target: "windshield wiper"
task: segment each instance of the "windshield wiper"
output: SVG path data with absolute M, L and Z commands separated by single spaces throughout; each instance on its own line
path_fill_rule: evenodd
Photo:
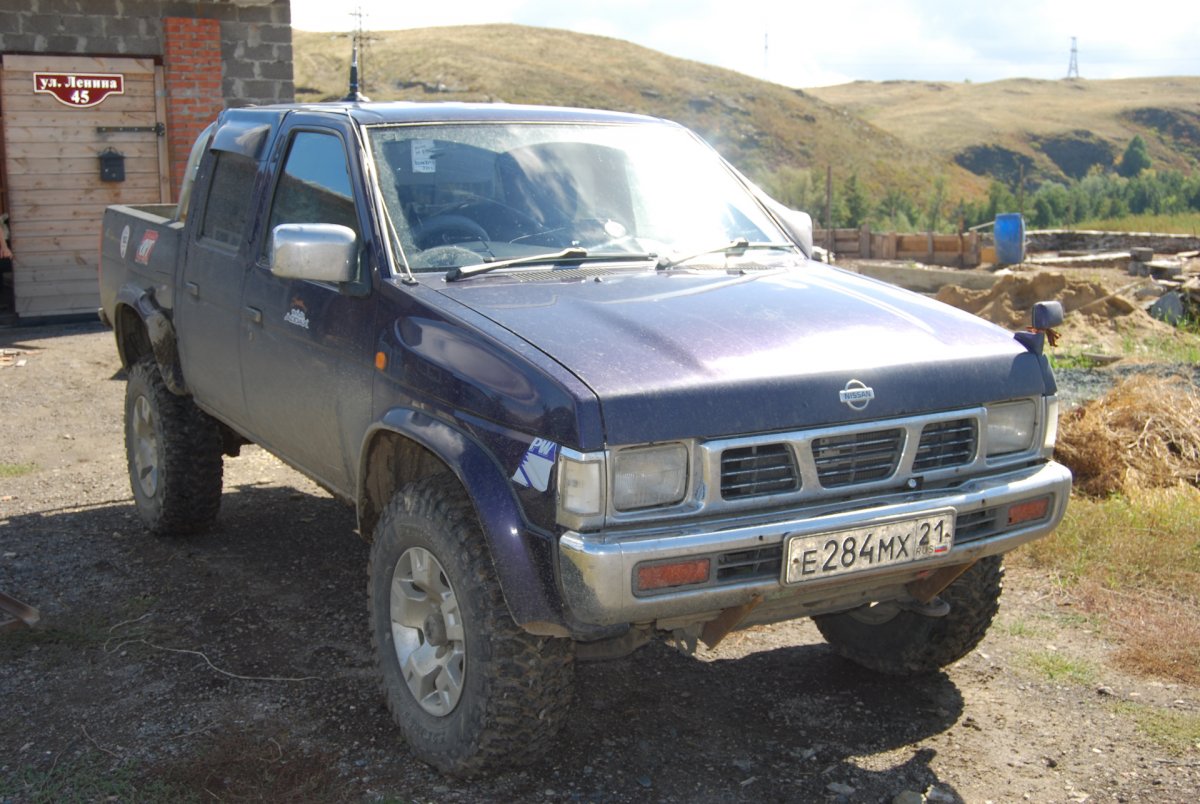
M 794 244 L 787 242 L 776 243 L 772 242 L 751 242 L 744 238 L 738 238 L 723 245 L 706 249 L 681 257 L 673 259 L 660 256 L 655 267 L 659 270 L 665 270 L 676 267 L 699 257 L 715 254 L 722 254 L 726 256 L 739 256 L 748 250 L 776 250 L 785 249 L 790 250 L 795 248 Z
M 590 261 L 588 262 L 603 261 L 611 262 L 624 261 L 647 261 L 656 259 L 657 255 L 648 253 L 620 252 L 596 253 L 592 254 L 582 247 L 569 247 L 560 251 L 501 260 L 486 261 L 476 264 L 448 269 L 444 280 L 451 282 L 503 268 L 515 266 Z

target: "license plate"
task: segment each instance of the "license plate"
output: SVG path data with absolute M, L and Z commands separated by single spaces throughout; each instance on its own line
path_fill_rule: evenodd
M 823 533 L 789 537 L 785 546 L 784 584 L 792 584 L 883 567 L 925 560 L 947 554 L 953 546 L 954 510 L 949 510 L 918 517 Z

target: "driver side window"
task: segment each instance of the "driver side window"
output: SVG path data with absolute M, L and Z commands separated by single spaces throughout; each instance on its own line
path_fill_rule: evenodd
M 288 223 L 327 223 L 343 225 L 353 230 L 361 238 L 345 149 L 341 139 L 337 135 L 302 130 L 293 136 L 276 186 L 270 214 L 268 235 L 264 240 L 264 255 L 270 255 L 271 234 L 278 225 Z

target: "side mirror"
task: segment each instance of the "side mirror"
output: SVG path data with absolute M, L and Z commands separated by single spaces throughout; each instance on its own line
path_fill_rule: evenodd
M 353 230 L 345 226 L 334 224 L 281 224 L 273 229 L 270 253 L 270 265 L 272 274 L 279 277 L 340 284 L 353 281 L 357 276 L 357 236 Z
M 776 211 L 779 218 L 787 234 L 801 249 L 808 257 L 812 258 L 814 250 L 812 217 L 807 213 L 780 206 Z
M 1061 302 L 1056 301 L 1045 301 L 1034 304 L 1032 312 L 1032 327 L 1037 330 L 1043 330 L 1061 326 L 1064 320 L 1064 313 Z

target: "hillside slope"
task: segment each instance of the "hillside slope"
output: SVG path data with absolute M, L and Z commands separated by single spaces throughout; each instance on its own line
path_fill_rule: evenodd
M 1014 186 L 1022 170 L 1032 182 L 1082 177 L 1094 166 L 1108 167 L 1119 161 L 1130 140 L 1139 133 L 1146 141 L 1154 166 L 1190 171 L 1200 159 L 1200 77 L 1170 77 L 1099 81 L 1013 79 L 981 84 L 898 81 L 853 83 L 811 90 L 810 94 L 862 118 L 911 145 L 919 145 L 978 174 L 994 176 Z
M 362 91 L 374 100 L 485 101 L 596 107 L 654 115 L 681 122 L 702 134 L 734 164 L 760 182 L 782 167 L 810 168 L 821 177 L 830 164 L 839 182 L 855 172 L 869 191 L 896 186 L 921 197 L 941 174 L 951 197 L 979 197 L 987 183 L 939 155 L 897 137 L 807 93 L 751 78 L 740 73 L 672 57 L 621 40 L 557 30 L 510 25 L 486 25 L 373 32 L 360 59 L 364 81 Z M 294 31 L 295 75 L 298 101 L 339 98 L 346 93 L 350 45 L 348 36 Z

